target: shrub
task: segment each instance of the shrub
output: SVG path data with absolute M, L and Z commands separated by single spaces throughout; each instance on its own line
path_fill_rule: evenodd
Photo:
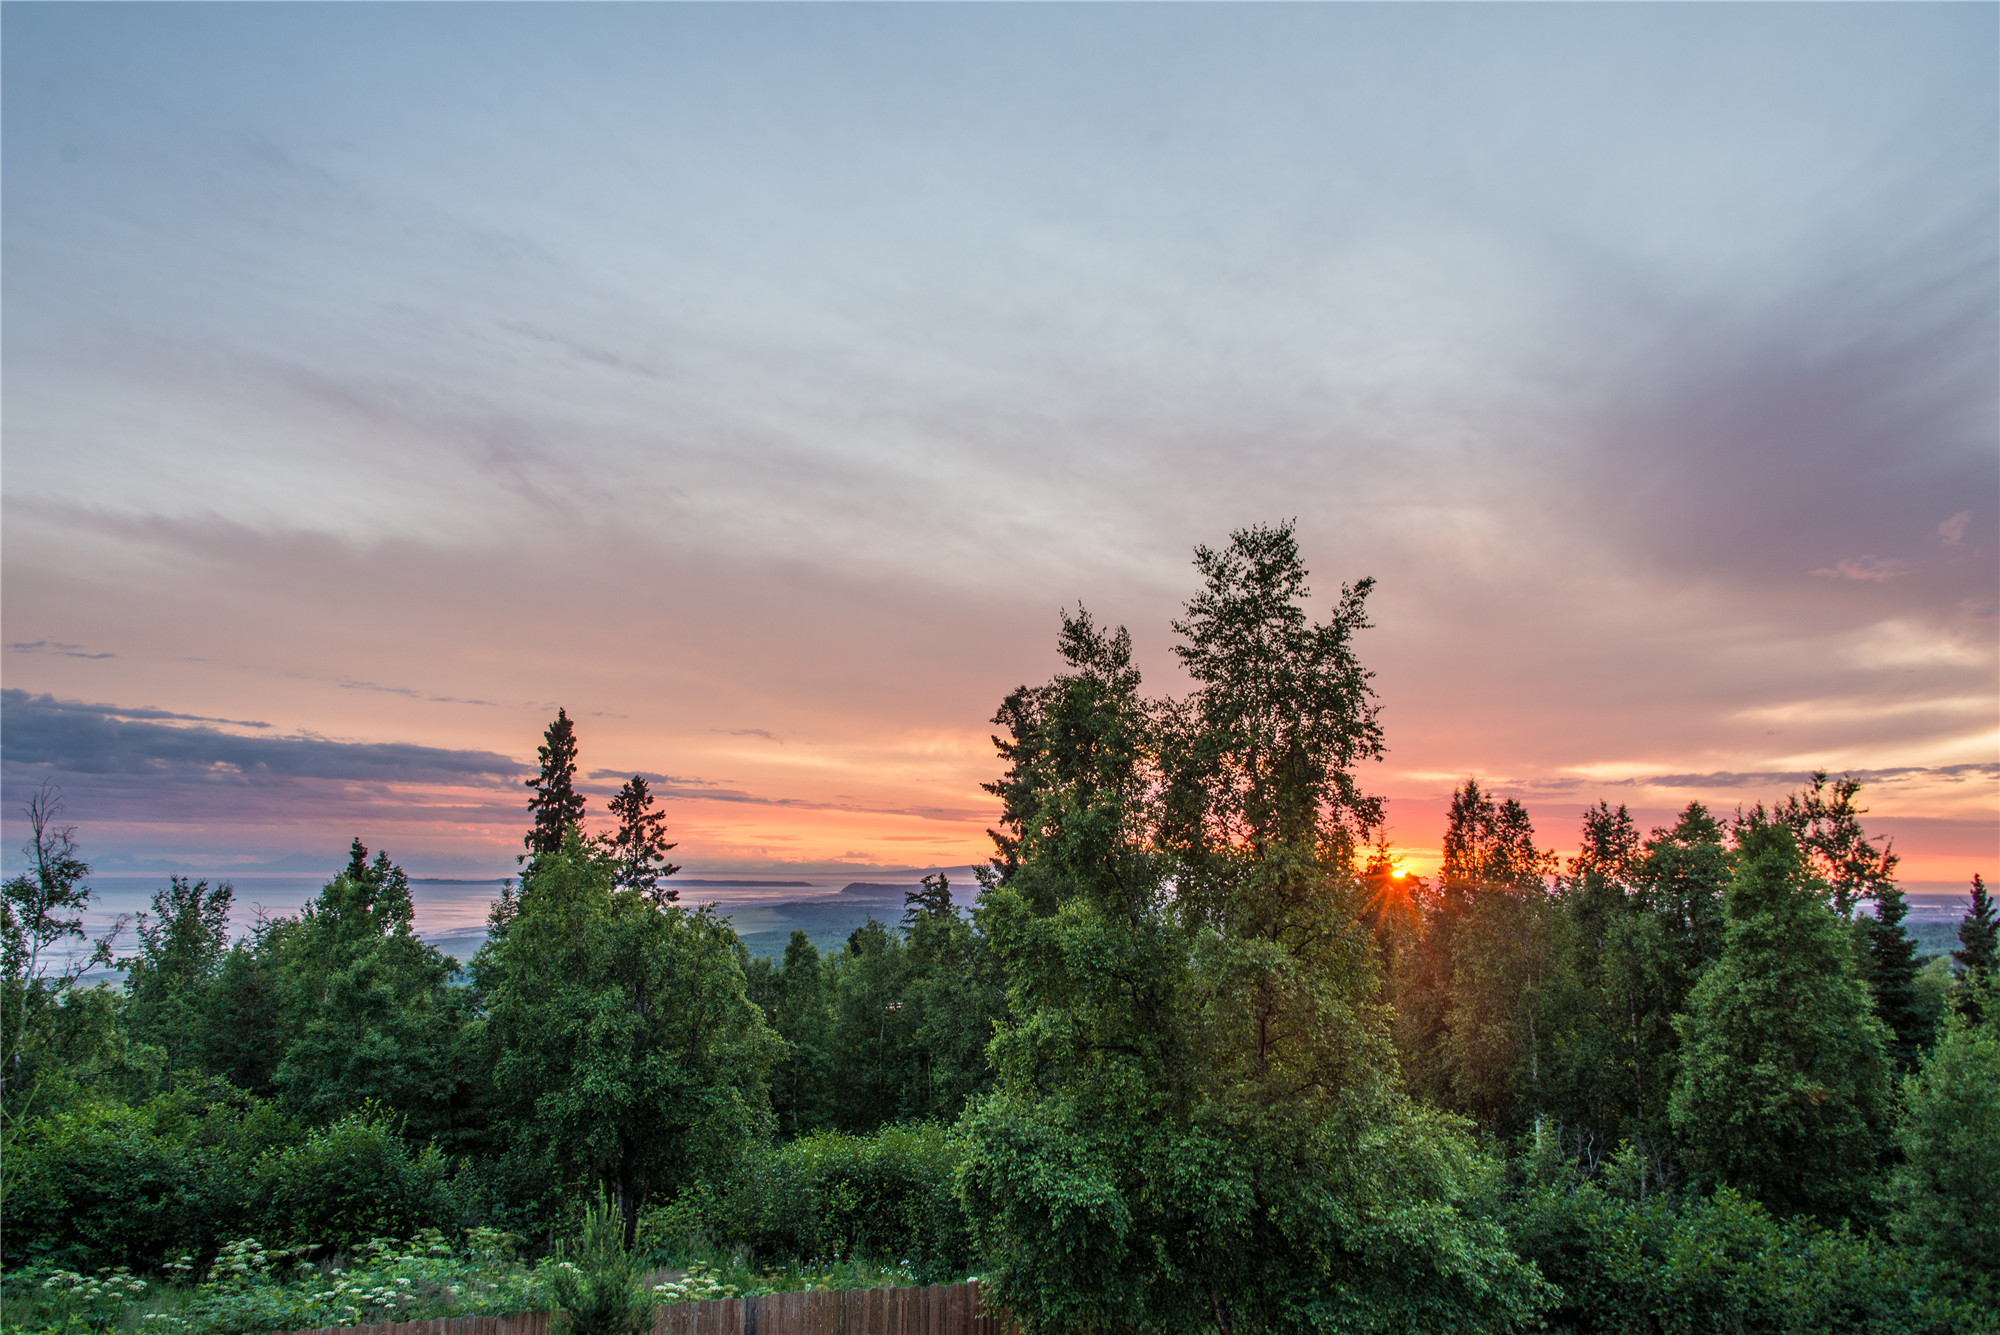
M 1820 1335 L 1831 1332 L 1873 1332 L 1932 1335 L 1990 1329 L 1972 1309 L 1935 1292 L 1933 1272 L 1908 1251 L 1843 1227 L 1830 1229 L 1807 1218 L 1778 1219 L 1760 1204 L 1724 1187 L 1707 1197 L 1681 1198 L 1658 1190 L 1640 1200 L 1578 1177 L 1545 1176 L 1529 1182 L 1509 1203 L 1507 1220 L 1515 1247 L 1563 1290 L 1562 1300 L 1546 1319 L 1550 1331 L 1682 1335 L 1723 1330 L 1752 1335 Z
M 252 1190 L 262 1231 L 293 1244 L 346 1247 L 375 1238 L 413 1236 L 420 1230 L 451 1222 L 453 1209 L 446 1183 L 447 1164 L 434 1145 L 413 1151 L 378 1113 L 357 1113 L 308 1133 L 302 1141 L 265 1153 L 257 1162 Z
M 137 1106 L 88 1105 L 31 1123 L 5 1148 L 5 1265 L 10 1269 L 39 1264 L 90 1272 L 106 1265 L 156 1270 L 171 1252 L 212 1248 L 217 1222 L 231 1213 L 231 1184 L 238 1179 L 229 1135 L 202 1134 L 204 1120 L 230 1121 L 231 1109 L 191 1107 L 187 1098 L 168 1095 Z
M 816 1259 L 867 1257 L 904 1266 L 924 1283 L 963 1276 L 973 1263 L 972 1239 L 953 1184 L 964 1146 L 947 1127 L 929 1123 L 891 1125 L 867 1136 L 825 1130 L 782 1145 L 754 1150 L 736 1179 L 713 1193 L 688 1191 L 674 1205 L 649 1216 L 646 1235 L 668 1245 L 699 1235 L 714 1243 L 747 1245 L 766 1258 Z

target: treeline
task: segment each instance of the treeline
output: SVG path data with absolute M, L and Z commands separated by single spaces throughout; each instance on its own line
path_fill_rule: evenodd
M 1203 586 L 1174 625 L 1187 695 L 1147 697 L 1125 632 L 1065 614 L 1061 673 L 1001 703 L 996 854 L 970 914 L 932 877 L 896 923 L 871 922 L 826 956 L 796 932 L 782 962 L 749 958 L 723 919 L 676 902 L 660 813 L 636 776 L 610 805 L 611 828 L 588 834 L 571 721 L 560 713 L 543 740 L 521 879 L 493 905 L 488 945 L 461 967 L 415 937 L 403 872 L 363 846 L 303 911 L 228 939 L 229 888 L 174 879 L 140 921 L 123 988 L 84 988 L 50 953 L 79 939 L 85 867 L 44 794 L 33 812 L 35 869 L 6 885 L 4 1261 L 9 1266 L 160 1266 L 248 1233 L 331 1249 L 426 1228 L 504 1228 L 544 1247 L 569 1234 L 588 1201 L 612 1201 L 632 1246 L 664 1255 L 693 1238 L 773 1257 L 873 1252 L 935 1279 L 981 1272 L 1031 1331 L 1991 1329 L 2000 1273 L 2000 1037 L 1996 1037 L 1994 910 L 1978 878 L 1955 956 L 1919 969 L 1890 850 L 1864 832 L 1856 782 L 1819 777 L 1783 803 L 1720 816 L 1691 804 L 1670 827 L 1641 832 L 1623 807 L 1593 806 L 1566 866 L 1541 849 L 1525 809 L 1466 782 L 1455 795 L 1438 875 L 1400 876 L 1381 845 L 1385 809 L 1356 772 L 1385 745 L 1368 674 L 1355 652 L 1371 583 L 1348 586 L 1316 622 L 1291 529 L 1280 525 L 1195 553 Z

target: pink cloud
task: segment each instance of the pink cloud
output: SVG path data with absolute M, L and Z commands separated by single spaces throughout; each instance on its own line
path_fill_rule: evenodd
M 1947 546 L 1956 546 L 1960 544 L 1971 517 L 1970 510 L 1959 512 L 1940 523 L 1937 531 Z
M 1832 568 L 1821 568 L 1811 571 L 1812 575 L 1851 580 L 1881 582 L 1912 573 L 1917 568 L 1910 562 L 1896 558 L 1880 558 L 1873 555 L 1862 556 L 1840 560 Z

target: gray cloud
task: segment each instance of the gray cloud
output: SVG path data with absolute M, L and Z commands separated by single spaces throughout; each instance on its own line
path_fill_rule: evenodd
M 43 640 L 24 642 L 12 642 L 5 645 L 6 650 L 21 653 L 49 654 L 72 658 L 94 660 L 113 659 L 119 657 L 113 652 L 87 652 L 83 645 L 55 643 Z
M 656 796 L 669 799 L 698 800 L 801 810 L 838 811 L 866 814 L 902 816 L 940 822 L 959 823 L 994 819 L 992 809 L 933 806 L 892 806 L 838 799 L 830 801 L 766 796 L 707 780 L 636 771 L 645 779 Z M 594 770 L 586 776 L 593 780 L 623 779 L 631 776 L 626 771 Z
M 0 692 L 0 758 L 10 766 L 40 766 L 57 772 L 91 775 L 156 775 L 187 780 L 230 782 L 261 777 L 399 782 L 440 782 L 481 785 L 505 782 L 522 772 L 518 762 L 491 752 L 436 748 L 404 743 L 345 742 L 310 736 L 240 736 L 210 727 L 181 725 L 158 720 L 191 720 L 198 716 L 60 700 L 9 688 Z
M 487 707 L 507 707 L 499 703 L 480 699 L 430 694 L 411 688 L 385 685 L 368 681 L 343 679 L 336 684 L 343 689 L 389 694 L 435 703 L 445 703 Z

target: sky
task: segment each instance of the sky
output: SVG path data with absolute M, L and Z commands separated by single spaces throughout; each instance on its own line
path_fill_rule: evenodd
M 1595 6 L 5 5 L 0 24 L 0 751 L 11 867 L 26 795 L 51 778 L 101 872 L 333 871 L 355 835 L 422 875 L 498 875 L 514 868 L 534 747 L 558 706 L 576 719 L 591 813 L 633 772 L 655 782 L 687 874 L 928 867 L 985 856 L 994 709 L 1010 688 L 1051 675 L 1061 608 L 1130 626 L 1150 691 L 1180 693 L 1170 622 L 1197 587 L 1190 554 L 1248 524 L 1294 520 L 1322 615 L 1346 582 L 1377 579 L 1359 654 L 1374 673 L 1388 750 L 1360 779 L 1389 800 L 1389 839 L 1412 871 L 1433 866 L 1449 793 L 1467 776 L 1528 804 L 1544 844 L 1568 852 L 1587 803 L 1625 803 L 1650 828 L 1696 799 L 1720 811 L 1784 796 L 1817 767 L 1864 778 L 1869 830 L 1893 838 L 1909 883 L 1947 887 L 2000 864 L 2000 9 L 1973 5 Z

